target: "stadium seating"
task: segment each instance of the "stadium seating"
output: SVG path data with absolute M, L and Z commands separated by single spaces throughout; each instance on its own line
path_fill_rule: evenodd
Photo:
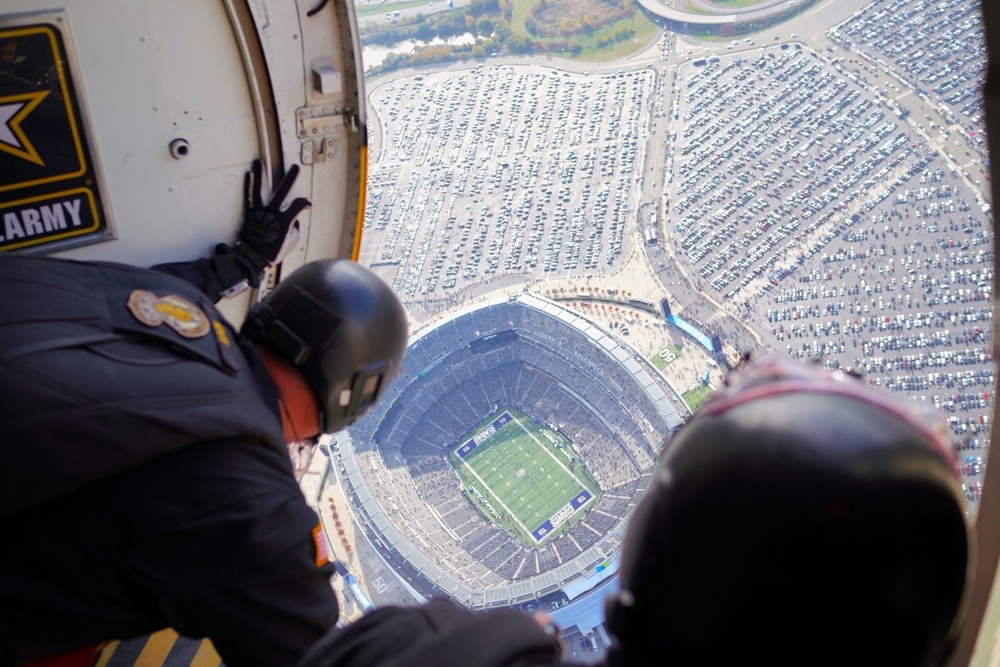
M 429 593 L 444 592 L 468 606 L 492 606 L 539 591 L 549 591 L 618 553 L 625 522 L 646 484 L 660 448 L 688 412 L 676 391 L 648 362 L 609 332 L 553 302 L 529 294 L 471 307 L 412 335 L 403 370 L 381 402 L 340 439 L 345 474 L 370 531 L 422 575 Z M 512 407 L 531 415 L 536 421 L 556 427 L 569 438 L 603 492 L 599 501 L 574 525 L 537 548 L 528 548 L 486 518 L 469 500 L 445 455 L 477 423 L 500 407 Z M 517 336 L 485 337 L 512 330 Z

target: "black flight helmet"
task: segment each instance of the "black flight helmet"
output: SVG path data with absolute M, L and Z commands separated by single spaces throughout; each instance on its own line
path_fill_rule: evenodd
M 906 666 L 942 664 L 960 625 L 971 566 L 971 534 L 945 423 L 916 404 L 900 404 L 848 374 L 771 357 L 732 374 L 729 382 L 684 425 L 665 446 L 648 489 L 631 519 L 623 546 L 619 592 L 606 600 L 608 628 L 617 638 L 611 665 L 887 665 Z
M 242 329 L 245 338 L 268 348 L 298 368 L 315 393 L 322 413 L 321 426 L 324 432 L 331 433 L 351 425 L 369 410 L 400 370 L 407 343 L 408 330 L 405 312 L 397 297 L 387 285 L 370 271 L 349 260 L 320 260 L 305 265 L 284 279 L 251 310 Z

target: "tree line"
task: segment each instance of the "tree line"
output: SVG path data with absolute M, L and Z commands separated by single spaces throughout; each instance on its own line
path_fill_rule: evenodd
M 380 65 L 370 70 L 371 74 L 381 74 L 404 67 L 479 58 L 504 54 L 561 53 L 578 56 L 584 49 L 578 44 L 571 44 L 569 37 L 575 32 L 592 32 L 598 25 L 587 15 L 582 20 L 572 19 L 580 26 L 562 26 L 563 32 L 556 31 L 556 36 L 545 36 L 527 26 L 537 39 L 513 33 L 511 29 L 512 0 L 472 0 L 469 5 L 449 11 L 426 15 L 419 13 L 410 20 L 400 20 L 388 25 L 362 22 L 363 42 L 388 47 L 411 39 L 426 43 L 438 38 L 445 40 L 468 33 L 476 37 L 476 43 L 453 45 L 446 44 L 427 46 L 409 54 L 390 52 Z M 604 48 L 631 38 L 635 31 L 626 26 L 620 26 L 598 37 L 593 43 L 595 48 Z M 615 0 L 615 5 L 634 11 L 632 0 Z M 535 21 L 530 16 L 525 23 Z

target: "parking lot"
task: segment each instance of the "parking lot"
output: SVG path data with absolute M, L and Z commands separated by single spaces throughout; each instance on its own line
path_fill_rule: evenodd
M 424 299 L 459 299 L 463 286 L 522 281 L 533 275 L 597 273 L 620 263 L 638 194 L 636 167 L 640 163 L 653 73 L 647 71 L 598 76 L 573 75 L 542 67 L 491 66 L 460 72 L 441 72 L 397 80 L 374 89 L 369 99 L 386 138 L 371 172 L 365 234 L 371 264 L 394 266 L 392 285 L 410 303 Z
M 716 327 L 724 343 L 753 354 L 770 349 L 861 372 L 870 384 L 942 411 L 952 428 L 972 508 L 977 503 L 993 401 L 993 237 L 980 87 L 986 59 L 976 0 L 922 1 L 876 2 L 846 21 L 810 35 L 802 28 L 766 38 L 755 35 L 674 52 L 663 39 L 629 72 L 580 74 L 534 65 L 494 65 L 401 77 L 372 86 L 370 107 L 382 134 L 371 167 L 363 259 L 395 286 L 418 322 L 483 293 L 557 277 L 619 281 L 627 255 L 647 255 L 662 285 L 618 285 L 652 300 L 668 296 L 678 313 Z
M 871 384 L 943 411 L 953 432 L 971 506 L 978 501 L 993 400 L 994 364 L 992 358 L 993 227 L 981 183 L 967 171 L 986 161 L 979 89 L 985 55 L 973 2 L 955 1 L 934 7 L 931 17 L 935 32 L 928 31 L 925 2 L 875 3 L 842 26 L 833 26 L 821 40 L 792 41 L 733 54 L 696 55 L 678 68 L 674 87 L 664 206 L 669 244 L 700 290 L 716 295 L 755 326 L 769 347 L 800 358 L 817 359 L 829 367 L 857 369 Z

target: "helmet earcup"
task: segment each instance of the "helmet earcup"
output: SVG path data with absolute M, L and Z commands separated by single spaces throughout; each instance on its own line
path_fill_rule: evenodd
M 622 553 L 621 592 L 608 601 L 608 625 L 629 665 L 657 664 L 666 652 L 672 664 L 881 664 L 935 664 L 947 651 L 961 607 L 969 573 L 969 531 L 960 490 L 951 462 L 927 433 L 904 415 L 857 391 L 853 396 L 819 382 L 812 389 L 784 392 L 769 385 L 748 400 L 732 400 L 724 410 L 704 409 L 676 433 L 661 455 L 652 484 L 631 518 Z

